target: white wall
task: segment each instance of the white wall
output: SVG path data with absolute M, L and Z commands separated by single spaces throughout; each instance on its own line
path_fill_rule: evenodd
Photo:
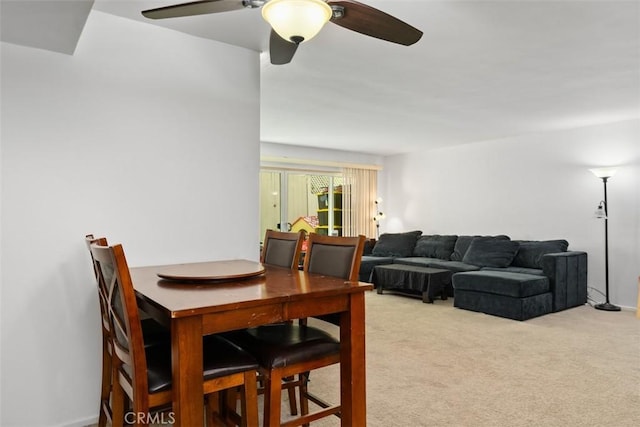
M 587 169 L 594 167 L 620 165 L 619 172 L 608 182 L 610 274 L 610 298 L 613 303 L 635 308 L 637 299 L 637 282 L 640 275 L 640 119 L 604 125 L 476 143 L 457 147 L 389 157 L 385 159 L 381 182 L 386 219 L 381 225 L 381 231 L 397 231 L 420 229 L 426 234 L 508 234 L 514 239 L 568 239 L 571 249 L 588 252 L 588 284 L 604 293 L 604 223 L 594 218 L 595 208 L 603 197 L 603 183 Z M 605 297 L 591 289 L 589 295 L 600 302 Z
M 257 53 L 92 11 L 75 54 L 71 56 L 2 43 L 2 113 L 1 310 L 2 426 L 84 425 L 97 419 L 100 366 L 99 310 L 90 261 L 83 239 L 87 232 L 107 236 L 112 243 L 123 243 L 130 265 L 232 258 L 258 259 L 259 58 Z

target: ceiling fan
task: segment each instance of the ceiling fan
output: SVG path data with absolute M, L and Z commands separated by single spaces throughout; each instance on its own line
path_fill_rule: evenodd
M 290 63 L 299 45 L 315 36 L 328 21 L 353 31 L 372 37 L 407 46 L 414 44 L 420 39 L 423 33 L 410 25 L 384 12 L 353 0 L 201 0 L 192 2 L 157 8 L 142 11 L 143 16 L 152 19 L 160 19 L 226 12 L 244 8 L 253 9 L 262 7 L 263 18 L 272 26 L 269 44 L 271 63 L 278 65 Z

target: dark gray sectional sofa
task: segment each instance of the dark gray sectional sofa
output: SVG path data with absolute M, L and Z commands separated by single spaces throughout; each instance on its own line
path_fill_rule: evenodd
M 506 235 L 489 236 L 423 235 L 419 230 L 403 233 L 388 233 L 381 235 L 369 255 L 363 256 L 360 271 L 360 280 L 370 282 L 375 265 L 395 264 L 445 269 L 453 273 L 451 280 L 455 307 L 476 311 L 517 320 L 522 320 L 584 304 L 587 300 L 587 253 L 579 251 L 568 251 L 568 242 L 564 240 L 530 241 L 512 240 Z

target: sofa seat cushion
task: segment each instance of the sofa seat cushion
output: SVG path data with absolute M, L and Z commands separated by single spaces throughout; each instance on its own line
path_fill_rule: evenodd
M 443 260 L 436 258 L 423 257 L 418 256 L 414 257 L 394 258 L 394 264 L 398 264 L 415 266 L 424 267 L 430 267 L 432 263 Z
M 421 231 L 410 231 L 412 232 L 398 233 L 385 233 L 381 235 L 372 250 L 371 255 L 385 257 L 404 257 L 411 256 L 412 254 L 418 238 L 422 233 Z
M 544 276 L 544 273 L 542 269 L 529 268 L 521 267 L 510 266 L 505 268 L 491 267 L 482 267 L 481 271 L 496 271 L 516 273 L 529 274 L 533 275 Z
M 446 260 L 450 260 L 451 255 L 453 252 L 458 235 L 423 235 L 418 239 L 413 252 L 413 256 L 418 257 L 436 258 Z
M 477 271 L 481 269 L 481 267 L 475 265 L 467 264 L 463 262 L 455 261 L 435 260 L 428 265 L 428 266 L 433 268 L 437 268 L 446 269 L 451 271 L 455 273 L 458 272 L 462 272 Z
M 363 256 L 361 258 L 361 264 L 359 272 L 359 281 L 367 282 L 371 282 L 371 274 L 373 270 L 376 265 L 382 265 L 389 264 L 393 263 L 394 259 L 393 257 Z
M 549 281 L 547 277 L 535 275 L 518 273 L 491 271 L 484 270 L 475 272 L 465 272 L 454 274 L 452 279 L 453 285 L 455 291 L 462 290 L 501 295 L 517 298 L 522 298 L 549 292 Z

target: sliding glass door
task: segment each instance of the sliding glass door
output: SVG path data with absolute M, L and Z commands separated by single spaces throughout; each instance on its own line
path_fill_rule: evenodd
M 342 235 L 343 212 L 342 214 L 343 197 L 342 192 L 343 178 L 342 174 L 331 174 L 314 172 L 273 170 L 263 169 L 260 175 L 260 238 L 263 239 L 266 229 L 272 229 L 286 231 L 304 231 L 332 235 Z

